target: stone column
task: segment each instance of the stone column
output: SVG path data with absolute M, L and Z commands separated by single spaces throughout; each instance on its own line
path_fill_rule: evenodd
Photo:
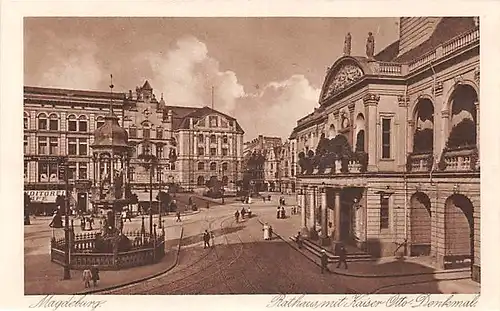
M 310 236 L 317 236 L 312 232 L 316 230 L 316 216 L 315 187 L 311 187 L 309 191 L 309 203 L 310 215 L 309 224 Z
M 367 142 L 368 162 L 368 171 L 377 171 L 377 166 L 378 149 L 377 140 L 378 134 L 377 127 L 378 119 L 377 108 L 380 97 L 378 94 L 367 93 L 363 99 L 367 121 L 367 128 L 365 129 L 365 133 Z
M 301 233 L 304 235 L 308 235 L 307 221 L 306 212 L 307 214 L 306 207 L 306 194 L 305 189 L 300 189 L 302 190 L 299 190 L 298 198 L 298 202 L 300 206 L 301 216 Z
M 476 103 L 475 101 L 476 113 L 476 145 L 478 152 L 478 156 L 477 163 L 478 167 L 480 162 L 479 156 L 480 152 L 480 110 L 479 101 L 477 101 Z
M 349 139 L 349 144 L 350 142 L 353 151 L 355 151 L 356 139 L 356 131 L 354 130 L 355 120 L 354 112 L 355 108 L 355 104 L 353 103 L 352 103 L 348 105 L 349 116 L 349 120 L 351 128 L 352 129 L 348 139 Z
M 327 209 L 328 211 L 327 205 L 326 188 L 324 187 L 322 188 L 321 189 L 321 241 L 322 245 L 327 245 L 329 244 L 328 233 L 328 216 Z
M 340 226 L 341 222 L 340 219 L 341 215 L 340 196 L 340 189 L 336 189 L 335 194 L 334 192 L 335 208 L 335 230 L 335 234 L 334 238 L 335 242 L 339 242 L 340 240 Z

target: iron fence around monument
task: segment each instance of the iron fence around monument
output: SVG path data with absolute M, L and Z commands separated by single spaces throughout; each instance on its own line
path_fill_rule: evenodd
M 104 252 L 99 251 L 96 245 L 96 241 L 100 238 L 100 233 L 82 233 L 74 234 L 70 240 L 70 261 L 71 269 L 76 270 L 82 270 L 96 265 L 100 270 L 116 270 L 152 264 L 161 260 L 165 254 L 165 234 L 162 229 L 160 234 L 153 234 L 137 231 L 126 232 L 122 234 L 129 239 L 130 243 L 125 250 L 111 250 Z M 65 251 L 65 242 L 64 238 L 52 238 L 50 253 L 52 262 L 62 265 L 64 265 Z

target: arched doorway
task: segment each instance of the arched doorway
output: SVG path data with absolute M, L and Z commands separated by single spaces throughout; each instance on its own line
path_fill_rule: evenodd
M 410 254 L 412 256 L 426 256 L 430 255 L 431 245 L 431 221 L 432 217 L 431 212 L 431 203 L 429 198 L 424 192 L 417 192 L 410 198 L 410 243 L 411 247 Z
M 359 113 L 356 118 L 355 124 L 356 126 L 356 131 L 355 150 L 357 152 L 364 152 L 365 150 L 365 119 L 362 113 Z
M 452 94 L 451 100 L 450 123 L 450 132 L 447 143 L 447 147 L 451 148 L 451 149 L 463 147 L 476 147 L 477 130 L 476 128 L 477 116 L 476 104 L 478 100 L 477 94 L 473 87 L 466 85 L 459 85 Z
M 415 108 L 414 118 L 415 122 L 415 126 L 413 136 L 413 153 L 432 153 L 434 144 L 433 142 L 434 134 L 434 107 L 432 101 L 426 98 L 424 98 L 419 100 Z
M 448 198 L 445 202 L 445 268 L 455 268 L 459 267 L 470 266 L 474 257 L 474 231 L 473 208 L 472 202 L 465 196 L 460 194 L 454 194 Z

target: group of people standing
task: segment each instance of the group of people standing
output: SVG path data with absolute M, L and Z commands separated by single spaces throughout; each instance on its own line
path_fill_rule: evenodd
M 93 282 L 93 286 L 96 287 L 99 280 L 100 280 L 99 273 L 99 268 L 98 270 L 97 266 L 92 266 L 92 267 L 83 271 L 83 280 L 85 288 L 89 288 L 91 287 L 90 283 L 91 281 Z
M 242 207 L 241 211 L 236 210 L 234 214 L 236 222 L 239 222 L 240 215 L 243 220 L 248 214 L 248 218 L 251 218 L 252 216 L 252 212 L 249 206 L 246 210 L 244 209 L 246 208 Z

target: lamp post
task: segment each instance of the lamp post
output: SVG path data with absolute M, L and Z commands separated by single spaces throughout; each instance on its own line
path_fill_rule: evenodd
M 65 235 L 65 259 L 63 279 L 68 281 L 71 277 L 70 272 L 70 239 L 69 216 L 69 183 L 68 168 L 67 163 L 65 158 L 62 158 L 60 164 L 60 169 L 63 169 L 63 172 L 65 184 L 65 193 L 66 191 L 65 200 L 65 225 L 64 229 Z
M 161 198 L 162 186 L 162 166 L 159 164 L 157 164 L 157 169 L 159 173 L 159 185 L 158 196 L 158 200 L 159 204 L 158 205 L 159 213 L 159 217 L 158 221 L 159 225 L 159 229 L 163 228 L 162 227 L 162 202 Z
M 153 169 L 153 165 L 151 155 L 149 162 L 149 173 L 150 171 L 149 180 L 149 223 L 150 235 L 152 235 L 153 231 L 153 219 L 152 200 L 152 189 Z

